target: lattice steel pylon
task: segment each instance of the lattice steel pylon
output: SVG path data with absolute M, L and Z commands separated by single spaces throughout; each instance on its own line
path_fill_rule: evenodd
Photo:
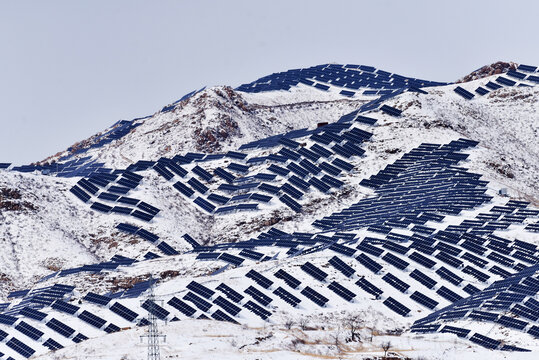
M 161 300 L 156 300 L 156 297 L 154 293 L 154 284 L 157 282 L 154 282 L 150 287 L 147 297 L 144 301 L 149 301 L 150 307 L 148 310 L 148 319 L 149 323 L 148 328 L 146 334 L 141 335 L 141 341 L 144 337 L 148 338 L 147 347 L 148 350 L 147 357 L 148 360 L 160 360 L 160 339 L 166 340 L 166 335 L 160 333 L 158 329 L 157 318 L 152 310 L 152 306 L 155 305 L 156 301 L 164 302 Z M 150 277 L 150 282 L 152 279 Z

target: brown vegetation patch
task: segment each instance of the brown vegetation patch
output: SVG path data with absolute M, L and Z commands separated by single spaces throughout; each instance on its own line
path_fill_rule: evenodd
M 15 189 L 6 188 L 2 188 L 0 191 L 0 211 L 4 210 L 7 211 L 37 210 L 37 207 L 33 204 L 27 201 L 22 200 L 22 195 L 19 190 Z
M 506 73 L 510 70 L 516 70 L 517 64 L 510 62 L 505 62 L 499 61 L 489 65 L 484 66 L 477 70 L 465 76 L 461 79 L 455 82 L 458 83 L 463 83 L 479 79 L 498 74 Z

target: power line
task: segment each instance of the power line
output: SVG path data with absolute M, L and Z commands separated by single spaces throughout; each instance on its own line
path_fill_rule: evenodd
M 156 306 L 156 301 L 160 301 L 162 306 L 163 300 L 157 300 L 154 291 L 154 286 L 156 282 L 153 282 L 149 289 L 148 295 L 144 301 L 149 304 L 148 313 L 148 319 L 149 323 L 148 328 L 146 334 L 140 336 L 141 340 L 146 337 L 148 339 L 147 346 L 148 351 L 147 356 L 147 360 L 160 360 L 160 339 L 166 340 L 166 335 L 160 333 L 158 329 L 157 318 L 155 315 L 154 306 Z M 154 279 L 150 278 L 150 282 Z

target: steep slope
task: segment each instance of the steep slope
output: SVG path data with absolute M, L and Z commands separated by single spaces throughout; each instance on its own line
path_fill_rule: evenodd
M 100 143 L 107 135 L 99 135 L 54 158 L 60 164 L 75 160 L 103 163 L 81 175 L 48 167 L 41 173 L 0 172 L 3 247 L 0 265 L 4 303 L 0 303 L 0 351 L 15 358 L 34 353 L 44 359 L 69 358 L 84 353 L 86 358 L 137 357 L 142 349 L 125 349 L 141 332 L 149 311 L 164 321 L 183 321 L 165 327 L 173 339 L 162 351 L 167 356 L 205 358 L 212 347 L 225 357 L 257 358 L 318 356 L 361 358 L 381 353 L 380 344 L 391 339 L 397 352 L 442 359 L 446 350 L 463 358 L 480 356 L 532 358 L 538 349 L 539 324 L 533 314 L 537 305 L 538 197 L 536 188 L 539 150 L 535 138 L 539 125 L 537 109 L 538 92 L 533 69 L 520 66 L 501 79 L 499 74 L 458 85 L 425 82 L 355 65 L 331 65 L 271 75 L 235 90 L 223 86 L 201 91 L 148 118 L 134 120 L 117 140 Z M 158 280 L 155 291 L 164 304 L 141 302 L 141 295 L 148 291 L 150 274 Z M 510 199 L 497 194 L 502 187 L 509 188 Z M 225 334 L 231 339 L 225 343 L 214 339 Z M 206 322 L 216 320 L 227 321 L 214 327 Z M 29 312 L 26 305 L 40 310 L 39 314 Z M 359 92 L 358 83 L 369 89 Z M 492 353 L 483 347 L 501 350 Z

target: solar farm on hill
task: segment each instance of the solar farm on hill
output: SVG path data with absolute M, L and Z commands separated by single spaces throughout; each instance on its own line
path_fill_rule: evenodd
M 539 142 L 539 72 L 532 66 L 507 63 L 496 73 L 478 70 L 457 85 L 405 77 L 368 66 L 328 64 L 273 74 L 235 88 L 222 86 L 194 91 L 150 116 L 115 123 L 112 127 L 44 160 L 28 165 L 0 164 L 0 359 L 144 359 L 147 346 L 138 339 L 147 329 L 149 315 L 156 317 L 168 340 L 161 345 L 162 358 L 221 359 L 381 358 L 472 359 L 487 355 L 494 359 L 536 359 L 539 351 Z M 151 287 L 157 300 L 147 299 Z

